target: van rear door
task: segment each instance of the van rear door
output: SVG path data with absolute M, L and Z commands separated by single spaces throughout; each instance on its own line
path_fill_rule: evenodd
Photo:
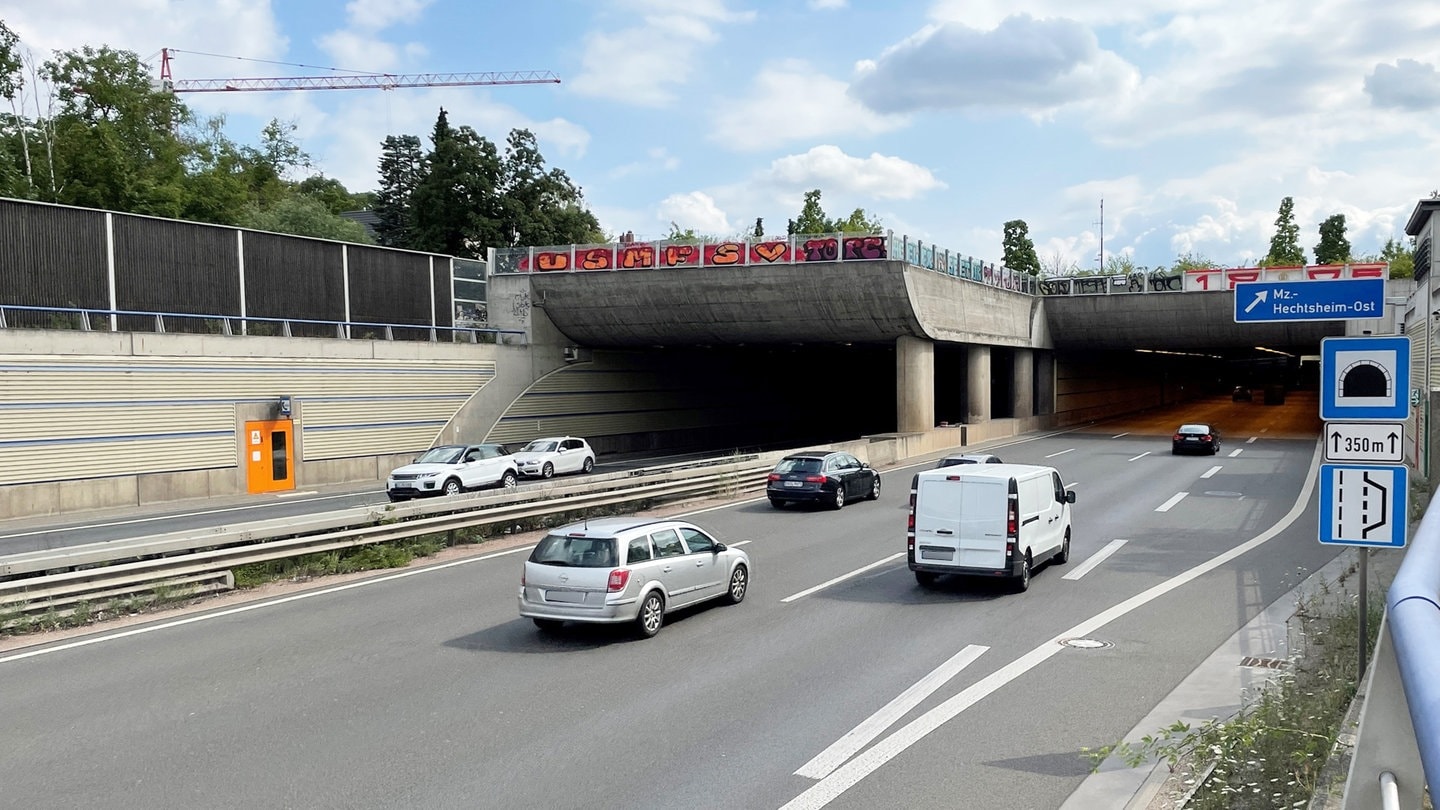
M 1005 568 L 1005 511 L 1007 503 L 1006 481 L 994 478 L 965 478 L 961 475 L 957 480 L 921 479 L 916 501 L 916 562 L 933 564 L 950 564 L 958 567 L 998 570 Z

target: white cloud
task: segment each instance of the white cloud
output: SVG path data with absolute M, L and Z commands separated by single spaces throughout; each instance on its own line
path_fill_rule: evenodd
M 844 9 L 848 4 L 848 0 L 808 0 L 807 6 L 812 10 L 822 11 Z
M 349 24 L 352 28 L 368 31 L 377 31 L 398 23 L 414 23 L 420 18 L 425 8 L 431 4 L 432 0 L 352 0 L 346 4 L 346 11 Z
M 1395 107 L 1409 110 L 1426 111 L 1440 107 L 1440 74 L 1433 65 L 1409 59 L 1399 59 L 1394 65 L 1386 64 L 1376 65 L 1374 72 L 1365 78 L 1364 87 L 1374 104 L 1383 107 Z
M 685 85 L 695 71 L 702 48 L 719 40 L 715 25 L 750 22 L 755 16 L 754 12 L 730 12 L 722 0 L 683 2 L 676 0 L 630 0 L 620 5 L 643 16 L 640 25 L 613 32 L 594 31 L 586 35 L 581 73 L 567 83 L 568 89 L 580 95 L 642 106 L 663 107 L 676 99 L 675 89 Z
M 1114 95 L 1137 82 L 1136 70 L 1114 53 L 1101 49 L 1093 31 L 1067 19 L 1038 20 L 1022 15 L 1007 18 L 991 30 L 979 30 L 954 22 L 928 26 L 900 43 L 885 50 L 877 60 L 860 62 L 851 93 L 872 109 L 884 113 L 908 112 L 923 109 L 960 109 L 974 107 L 1042 111 L 1089 99 Z
M 825 191 L 874 199 L 912 199 L 932 190 L 946 188 L 929 169 L 897 157 L 873 153 L 867 158 L 852 157 L 834 145 L 820 145 L 802 154 L 787 156 L 773 161 L 768 171 L 761 175 L 766 181 L 793 189 L 821 188 Z
M 616 179 L 639 174 L 651 174 L 673 171 L 679 167 L 681 162 L 679 158 L 670 153 L 668 149 L 662 146 L 649 148 L 644 159 L 617 166 L 608 173 L 609 178 Z
M 716 204 L 715 200 L 704 192 L 693 191 L 687 193 L 673 194 L 662 200 L 658 207 L 657 216 L 661 222 L 672 222 L 682 230 L 692 229 L 697 233 L 704 234 L 727 235 L 733 230 L 725 213 Z
M 816 139 L 842 134 L 876 135 L 897 129 L 909 123 L 905 116 L 877 114 L 847 95 L 847 84 L 817 71 L 805 61 L 788 60 L 762 69 L 755 77 L 751 94 L 745 99 L 720 101 L 715 104 L 711 139 L 725 146 L 741 150 L 759 150 L 798 140 Z

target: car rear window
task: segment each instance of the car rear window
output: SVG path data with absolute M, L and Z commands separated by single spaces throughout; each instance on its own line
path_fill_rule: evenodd
M 821 471 L 822 460 L 814 458 L 782 459 L 775 469 L 776 473 L 817 473 Z
M 540 564 L 564 567 L 600 568 L 614 567 L 617 563 L 615 540 L 610 538 L 575 537 L 551 534 L 542 539 L 532 552 L 529 561 Z
M 1209 426 L 1201 425 L 1189 424 L 1191 425 L 1182 425 L 1179 430 L 1180 433 L 1185 433 L 1202 434 L 1211 432 Z

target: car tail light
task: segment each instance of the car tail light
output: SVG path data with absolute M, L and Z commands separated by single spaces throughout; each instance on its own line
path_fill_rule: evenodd
M 522 568 L 522 573 L 520 579 L 520 583 L 523 589 L 526 584 L 526 577 L 524 572 Z
M 772 472 L 768 476 L 768 481 L 777 481 L 781 479 L 781 476 L 777 473 Z
M 1212 434 L 1206 434 L 1201 437 L 1202 441 L 1208 442 L 1212 440 Z
M 613 593 L 623 591 L 628 583 L 630 573 L 629 569 L 621 568 L 610 571 L 607 586 L 607 591 Z
M 1172 440 L 1177 442 L 1182 441 L 1183 437 L 1181 433 L 1177 433 L 1173 435 Z
M 808 475 L 804 480 L 808 483 L 823 483 L 827 480 L 825 476 L 821 475 Z
M 1018 539 L 1019 518 L 1018 511 L 1018 493 L 1015 479 L 1010 480 L 1010 490 L 1007 501 L 1006 534 L 1008 539 Z

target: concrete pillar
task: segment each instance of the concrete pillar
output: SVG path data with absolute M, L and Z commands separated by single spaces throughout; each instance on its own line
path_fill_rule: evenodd
M 1036 415 L 1050 415 L 1056 413 L 1056 366 L 1054 353 L 1050 351 L 1036 351 L 1034 361 L 1036 368 L 1035 381 L 1035 391 Z
M 918 432 L 927 431 L 935 427 L 935 367 L 934 344 L 931 340 L 901 335 L 896 342 L 897 432 Z
M 1013 389 L 1012 415 L 1017 418 L 1023 418 L 1035 415 L 1034 389 L 1033 382 L 1034 350 L 1026 348 L 1016 348 L 1013 353 Z
M 991 419 L 991 351 L 989 345 L 975 345 L 970 347 L 967 365 L 967 412 L 966 423 L 971 424 L 987 422 Z

